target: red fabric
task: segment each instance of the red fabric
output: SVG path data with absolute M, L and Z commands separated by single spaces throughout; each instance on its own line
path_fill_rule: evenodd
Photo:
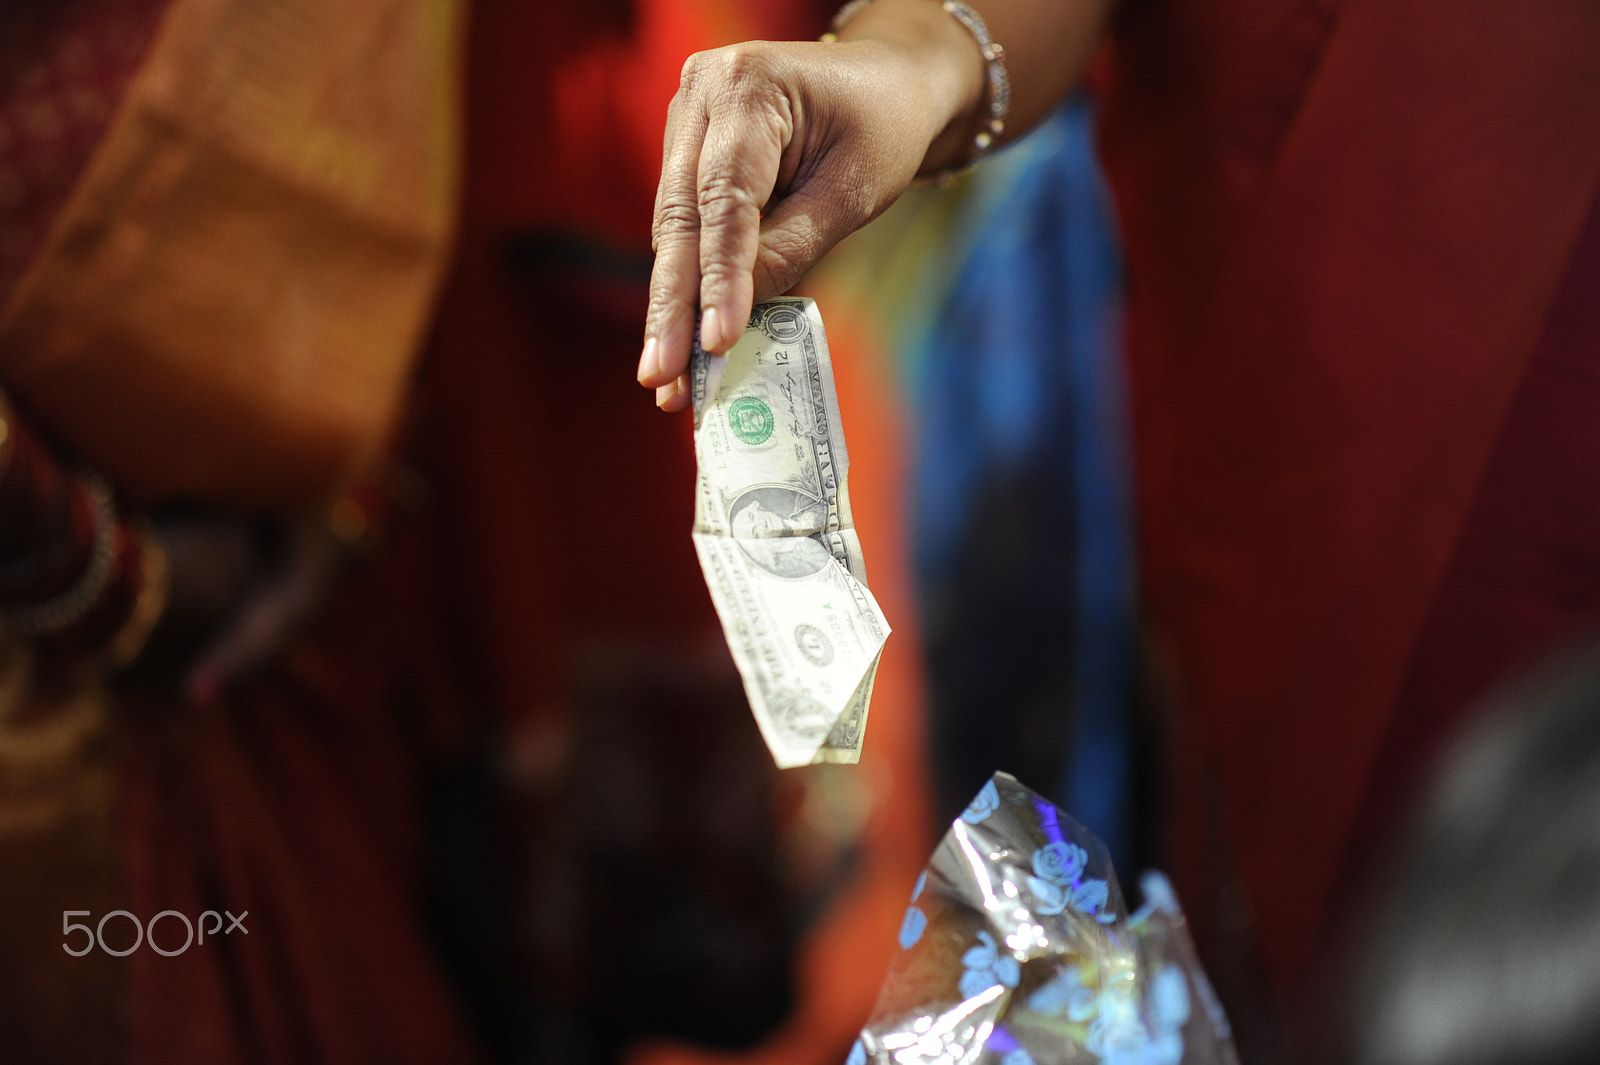
M 1174 805 L 1180 875 L 1206 860 L 1193 788 L 1214 780 L 1231 855 L 1250 890 L 1267 967 L 1278 990 L 1290 993 L 1312 969 L 1339 901 L 1355 891 L 1348 858 L 1368 844 L 1353 827 L 1392 819 L 1394 808 L 1370 808 L 1376 774 L 1412 771 L 1393 750 L 1422 751 L 1451 728 L 1482 689 L 1576 618 L 1600 608 L 1593 583 L 1560 573 L 1541 583 L 1516 580 L 1512 551 L 1558 551 L 1542 515 L 1507 530 L 1503 518 L 1520 504 L 1504 485 L 1535 472 L 1570 499 L 1591 460 L 1566 448 L 1595 444 L 1600 418 L 1582 415 L 1535 379 L 1546 365 L 1594 366 L 1600 352 L 1550 317 L 1600 178 L 1600 10 L 1584 0 L 1498 1 L 1453 7 L 1389 0 L 1181 0 L 1133 5 L 1122 20 L 1102 146 L 1121 209 L 1129 264 L 1132 378 L 1142 576 L 1151 625 L 1172 651 L 1190 746 L 1176 753 L 1186 787 Z M 1498 629 L 1495 641 L 1448 631 L 1464 613 Z M 1498 597 L 1466 588 L 1468 574 L 1497 574 Z M 1553 416 L 1565 427 L 1539 435 L 1531 429 Z
M 511 240 L 529 234 L 577 236 L 647 269 L 649 217 L 659 153 L 659 129 L 683 55 L 698 45 L 701 30 L 694 5 L 604 5 L 492 3 L 478 5 L 469 32 L 467 161 L 459 248 L 421 383 L 428 408 L 438 418 L 432 448 L 455 567 L 460 642 L 486 684 L 484 694 L 508 723 L 555 713 L 574 636 L 594 620 L 581 615 L 627 604 L 642 623 L 673 617 L 674 602 L 699 605 L 705 596 L 686 566 L 658 567 L 661 543 L 691 521 L 692 457 L 680 423 L 659 417 L 628 377 L 642 331 L 643 287 L 625 276 L 610 286 L 595 277 L 562 277 L 560 268 L 519 277 L 510 262 Z M 608 515 L 600 522 L 578 518 L 579 513 Z
M 422 929 L 416 899 L 425 773 L 461 754 L 464 733 L 486 709 L 501 735 L 533 719 L 558 727 L 572 662 L 588 640 L 648 639 L 670 648 L 718 637 L 688 541 L 693 473 L 686 421 L 661 417 L 629 378 L 642 333 L 643 278 L 520 273 L 509 258 L 514 238 L 531 233 L 576 235 L 645 270 L 662 117 L 686 53 L 760 29 L 739 7 L 661 2 L 539 5 L 490 0 L 474 6 L 469 43 L 467 164 L 459 251 L 420 380 L 412 458 L 430 477 L 427 517 L 402 523 L 401 542 L 340 596 L 284 663 L 209 709 L 127 705 L 120 834 L 127 856 L 127 907 L 136 914 L 248 909 L 248 939 L 236 933 L 170 959 L 144 950 L 128 957 L 130 1063 L 468 1062 L 476 1056 Z
M 1600 198 L 1596 199 L 1559 295 L 1515 397 L 1417 644 L 1400 700 L 1406 711 L 1391 720 L 1373 770 L 1354 845 L 1375 837 L 1457 726 L 1461 713 L 1483 694 L 1539 661 L 1592 623 L 1600 609 L 1600 315 L 1595 312 L 1600 290 Z
M 0 28 L 0 306 L 5 301 L 89 161 L 154 36 L 169 0 L 9 0 Z
M 242 915 L 244 931 L 215 933 L 173 958 L 143 948 L 125 958 L 125 1060 L 131 1065 L 267 1065 L 472 1062 L 478 1057 L 436 964 L 419 909 L 423 780 L 460 750 L 460 712 L 433 633 L 438 611 L 426 577 L 427 543 L 413 526 L 380 565 L 344 585 L 312 631 L 276 667 L 211 706 L 174 706 L 170 700 L 130 697 L 119 702 L 121 770 L 116 832 L 124 856 L 122 905 L 144 920 L 170 908 L 197 922 L 206 910 Z M 168 950 L 183 941 L 179 923 L 169 919 L 159 927 Z
M 503 0 L 476 5 L 469 48 L 469 135 L 461 237 L 422 387 L 437 418 L 438 482 L 452 516 L 461 641 L 479 663 L 492 704 L 511 722 L 558 717 L 572 660 L 587 642 L 624 643 L 663 636 L 690 645 L 721 640 L 693 553 L 678 549 L 692 522 L 693 453 L 686 420 L 661 417 L 631 379 L 642 338 L 650 248 L 649 223 L 660 161 L 661 129 L 686 56 L 693 51 L 752 37 L 806 33 L 806 5 L 670 2 L 532 5 Z M 514 239 L 572 237 L 610 257 L 604 266 L 582 271 L 569 262 L 513 266 Z

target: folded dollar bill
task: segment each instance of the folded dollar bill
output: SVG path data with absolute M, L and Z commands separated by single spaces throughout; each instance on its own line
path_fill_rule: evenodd
M 740 341 L 724 356 L 710 356 L 695 346 L 690 367 L 698 474 L 693 540 L 717 611 L 760 730 L 779 767 L 858 760 L 876 669 L 889 626 L 869 590 L 846 488 L 848 460 L 823 324 L 812 300 L 785 297 L 757 306 Z

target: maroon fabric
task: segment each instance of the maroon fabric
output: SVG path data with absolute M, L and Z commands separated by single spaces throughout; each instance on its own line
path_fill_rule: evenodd
M 147 50 L 170 0 L 8 0 L 0 26 L 0 306 L 5 302 L 90 159 Z
M 1565 281 L 1512 406 L 1417 645 L 1400 700 L 1405 712 L 1392 718 L 1375 764 L 1353 847 L 1380 835 L 1396 809 L 1404 807 L 1461 720 L 1482 695 L 1534 666 L 1600 617 L 1600 313 L 1600 202 L 1594 204 Z M 1353 867 L 1364 855 L 1352 853 Z
M 649 222 L 660 161 L 661 124 L 687 53 L 722 42 L 813 31 L 824 4 L 771 0 L 761 3 L 613 0 L 596 5 L 489 2 L 475 7 L 468 41 L 469 137 L 458 261 L 444 293 L 432 350 L 421 372 L 421 386 L 439 425 L 432 449 L 451 527 L 461 637 L 497 710 L 514 726 L 534 721 L 558 730 L 557 707 L 570 697 L 574 662 L 585 646 L 675 642 L 690 647 L 722 642 L 693 554 L 674 545 L 692 524 L 693 450 L 686 421 L 661 417 L 630 377 L 642 335 L 650 252 Z
M 1215 911 L 1197 872 L 1225 848 L 1247 887 L 1272 982 L 1287 995 L 1315 968 L 1334 911 L 1357 889 L 1347 857 L 1370 844 L 1353 826 L 1391 821 L 1394 809 L 1368 809 L 1375 774 L 1403 771 L 1386 746 L 1420 750 L 1452 726 L 1487 682 L 1591 607 L 1589 586 L 1564 575 L 1510 592 L 1523 607 L 1452 591 L 1453 567 L 1513 574 L 1507 540 L 1479 545 L 1470 564 L 1457 554 L 1480 506 L 1495 510 L 1494 463 L 1529 464 L 1563 486 L 1579 483 L 1585 460 L 1519 434 L 1514 398 L 1548 408 L 1555 397 L 1530 388 L 1530 357 L 1549 324 L 1600 175 L 1600 8 L 1581 0 L 1495 1 L 1454 8 L 1391 0 L 1179 0 L 1133 4 L 1123 16 L 1102 145 L 1122 214 L 1129 266 L 1131 374 L 1143 590 L 1152 629 L 1170 650 L 1187 744 L 1176 752 L 1175 863 L 1202 923 Z M 1505 611 L 1496 664 L 1475 662 L 1469 645 L 1432 633 L 1442 610 Z M 1214 786 L 1223 838 L 1208 837 L 1197 789 Z M 1423 726 L 1415 703 L 1437 698 Z
M 246 931 L 216 935 L 173 958 L 143 948 L 125 959 L 126 1061 L 131 1065 L 194 1065 L 404 1062 L 471 1062 L 478 1057 L 441 975 L 423 923 L 420 892 L 425 781 L 461 751 L 460 713 L 431 628 L 436 619 L 422 525 L 405 529 L 379 566 L 356 575 L 280 665 L 209 707 L 131 696 L 119 701 L 121 765 L 117 834 L 125 860 L 124 907 L 145 919 L 169 908 L 196 920 L 206 910 L 243 914 Z M 183 935 L 175 922 L 161 930 L 174 949 Z
M 420 387 L 437 424 L 427 444 L 447 522 L 445 547 L 453 561 L 455 636 L 486 698 L 510 729 L 529 723 L 548 737 L 570 692 L 572 660 L 586 640 L 636 641 L 650 633 L 673 632 L 689 643 L 717 631 L 692 559 L 659 550 L 660 543 L 692 522 L 692 447 L 683 425 L 641 402 L 626 366 L 641 335 L 650 207 L 659 155 L 659 124 L 685 54 L 704 42 L 695 38 L 702 13 L 690 5 L 544 5 L 492 2 L 477 7 L 469 31 L 467 152 L 463 212 L 455 265 L 443 295 L 433 346 L 420 372 Z M 518 262 L 517 240 L 547 241 L 556 258 Z M 647 564 L 651 580 L 626 578 Z M 579 258 L 560 258 L 562 248 L 579 248 Z M 605 261 L 586 266 L 583 251 Z

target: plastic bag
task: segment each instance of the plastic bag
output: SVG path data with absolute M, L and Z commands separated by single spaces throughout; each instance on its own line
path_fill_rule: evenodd
M 1148 873 L 1141 881 L 1145 904 L 1130 916 L 1104 845 L 1082 825 L 1007 774 L 997 773 L 951 826 L 913 890 L 899 933 L 901 952 L 892 963 L 876 1006 L 846 1065 L 1237 1065 L 1229 1024 L 1197 959 L 1171 886 L 1160 873 Z

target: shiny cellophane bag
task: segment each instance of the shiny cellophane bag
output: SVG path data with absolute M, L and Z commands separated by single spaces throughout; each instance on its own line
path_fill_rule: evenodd
M 1152 872 L 1142 882 L 1144 905 L 1130 916 L 1103 843 L 1040 795 L 1001 772 L 988 783 L 947 832 L 915 887 L 899 933 L 900 948 L 871 1017 L 851 1053 L 849 1065 L 1202 1065 L 1237 1065 L 1228 1022 L 1196 958 L 1177 902 L 1165 878 Z

